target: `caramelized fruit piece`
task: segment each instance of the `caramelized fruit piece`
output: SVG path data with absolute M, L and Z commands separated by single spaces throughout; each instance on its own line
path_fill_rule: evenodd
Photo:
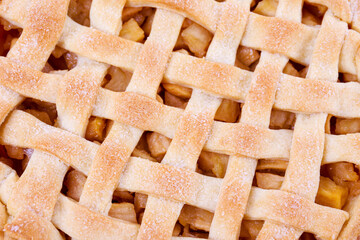
M 191 97 L 192 89 L 190 88 L 184 87 L 179 85 L 168 83 L 163 83 L 162 85 L 166 91 L 167 91 L 173 95 L 174 95 L 181 98 L 189 98 Z
M 147 195 L 139 193 L 135 193 L 134 203 L 135 207 L 136 214 L 137 213 L 139 213 L 145 209 L 147 201 Z
M 5 147 L 8 157 L 13 158 L 11 159 L 16 159 L 20 160 L 24 159 L 24 149 L 19 147 L 7 145 L 5 145 Z
M 212 38 L 212 34 L 207 30 L 199 25 L 195 23 L 194 23 L 187 27 L 181 34 L 181 36 L 185 43 L 189 48 L 191 52 L 192 52 L 198 57 L 202 57 L 204 56 Z
M 147 141 L 150 152 L 153 157 L 156 157 L 154 158 L 160 157 L 160 158 L 164 156 L 170 144 L 171 141 L 172 140 L 158 133 L 154 132 L 147 134 Z
M 217 110 L 216 114 L 215 115 L 215 120 L 234 123 L 237 120 L 240 113 L 240 108 L 239 103 L 236 102 L 231 100 L 225 99 L 223 99 L 221 104 Z
M 354 167 L 352 163 L 344 162 L 337 162 L 339 163 L 334 163 L 328 164 L 326 165 L 328 173 L 330 177 L 336 184 L 341 185 L 345 182 L 354 182 L 358 180 L 359 178 L 358 174 L 355 172 Z
M 299 77 L 299 73 L 290 62 L 288 62 L 285 67 L 283 71 L 286 74 L 294 76 Z
M 276 10 L 278 5 L 278 1 L 274 0 L 264 0 L 260 1 L 253 12 L 263 15 L 267 16 L 271 16 L 271 17 L 275 16 Z
M 260 55 L 258 51 L 247 47 L 241 46 L 240 46 L 237 51 L 237 59 L 246 66 L 249 66 L 260 58 Z
M 126 90 L 126 88 L 128 85 L 132 76 L 132 73 L 126 71 L 116 67 L 112 66 L 108 69 L 108 75 L 111 79 L 110 80 L 105 86 L 104 88 L 108 89 L 112 91 L 118 92 L 122 92 Z
M 316 203 L 327 206 L 340 209 L 342 208 L 346 201 L 348 196 L 348 189 L 339 185 L 338 185 L 330 179 L 325 177 L 320 176 L 320 182 L 318 192 L 316 198 Z
M 182 226 L 190 225 L 190 228 L 194 230 L 199 230 L 208 231 L 210 230 L 211 222 L 213 217 L 213 213 L 210 212 L 202 209 L 187 205 L 184 205 L 184 206 L 179 217 L 179 221 Z
M 256 179 L 258 187 L 265 189 L 280 189 L 282 183 L 284 179 L 284 177 L 275 174 L 269 173 L 264 173 L 256 172 Z
M 134 223 L 137 223 L 136 215 L 134 207 L 134 205 L 130 203 L 126 203 L 124 202 L 122 203 L 113 203 L 109 211 L 109 216 Z
M 295 114 L 290 112 L 287 112 L 279 110 L 272 110 L 270 121 L 270 128 L 275 129 L 292 129 L 294 125 L 295 121 Z
M 336 121 L 335 130 L 335 134 L 343 134 L 360 132 L 360 119 L 343 119 L 337 118 Z
M 70 170 L 72 171 L 68 172 L 65 178 L 64 183 L 68 190 L 66 194 L 68 196 L 73 199 L 77 201 L 79 201 L 82 191 L 86 181 L 86 176 L 82 173 L 76 170 Z
M 164 97 L 164 101 L 166 105 L 180 108 L 185 109 L 187 102 L 180 98 L 175 96 L 170 93 L 166 91 L 165 92 Z
M 199 158 L 198 163 L 199 168 L 207 173 L 211 173 L 215 175 L 215 176 L 219 178 L 223 178 L 225 174 L 228 160 L 228 156 L 227 155 L 210 152 L 202 151 Z
M 104 130 L 106 126 L 106 124 L 105 119 L 97 117 L 90 117 L 85 136 L 85 138 L 91 141 L 97 141 L 102 142 L 104 139 Z
M 145 37 L 144 32 L 139 26 L 137 22 L 136 22 L 134 18 L 132 18 L 125 23 L 124 23 L 122 28 L 120 32 L 120 37 L 122 37 L 126 39 L 138 42 L 141 42 L 144 38 Z
M 271 170 L 278 171 L 282 172 L 285 171 L 288 165 L 288 161 L 279 160 L 261 159 L 258 162 L 258 164 L 256 170 Z

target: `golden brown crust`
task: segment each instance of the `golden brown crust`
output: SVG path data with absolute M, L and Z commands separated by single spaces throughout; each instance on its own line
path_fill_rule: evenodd
M 28 148 L 35 148 L 57 156 L 66 163 L 87 174 L 92 160 L 97 152 L 98 145 L 88 141 L 70 133 L 47 125 L 29 114 L 21 111 L 14 111 L 8 118 L 6 123 L 1 127 L 0 136 L 0 140 L 1 144 L 13 145 Z M 277 159 L 288 159 L 291 145 L 292 131 L 288 130 L 272 130 L 251 126 L 252 125 L 215 122 L 208 140 L 204 147 L 209 151 L 223 153 L 231 155 L 243 155 L 256 158 Z M 360 163 L 356 156 L 360 151 L 360 134 L 337 135 L 326 134 L 324 158 L 323 164 L 335 162 L 346 161 L 352 162 L 356 164 Z M 174 133 L 176 125 L 171 125 L 172 131 Z M 67 151 L 61 151 L 61 149 L 67 149 Z M 230 131 L 232 135 L 227 134 Z
M 305 0 L 308 2 L 326 6 L 327 7 L 331 10 L 334 15 L 339 18 L 343 21 L 350 23 L 352 19 L 352 14 L 350 6 L 351 5 L 347 2 L 349 1 L 341 0 Z
M 301 195 L 311 201 L 314 201 L 318 190 L 319 184 L 320 167 L 323 156 L 325 140 L 325 134 L 324 130 L 327 114 L 321 113 L 309 115 L 298 114 L 295 126 L 290 155 L 289 164 L 287 168 L 284 181 L 281 187 L 281 190 Z M 323 23 L 316 41 L 307 77 L 312 78 L 319 78 L 319 80 L 336 82 L 338 77 L 338 63 L 342 45 L 345 37 L 346 29 L 346 24 L 335 18 L 329 10 L 324 17 Z M 299 238 L 305 229 L 301 228 L 301 230 L 291 228 L 286 230 L 280 225 L 276 225 L 270 222 L 265 222 L 263 227 L 258 236 L 259 239 L 266 239 L 267 236 L 275 234 L 281 230 L 286 233 L 281 237 L 285 238 L 294 237 Z M 335 239 L 341 229 L 337 229 L 337 231 L 324 238 L 329 239 Z M 324 94 L 324 90 L 320 88 L 317 94 Z M 331 229 L 325 226 L 325 230 L 330 233 Z
M 29 211 L 32 211 L 36 214 L 44 217 L 44 219 L 50 220 L 51 218 L 57 197 L 62 187 L 62 178 L 65 174 L 67 169 L 63 164 L 63 163 L 53 156 L 40 151 L 35 151 L 32 161 L 29 161 L 28 167 L 28 171 L 24 172 L 22 176 L 17 183 L 17 185 L 13 191 L 7 205 L 9 211 L 12 215 L 21 216 L 20 212 L 24 210 L 24 206 L 29 206 Z M 43 182 L 45 175 L 49 181 Z M 54 192 L 46 191 L 53 188 Z M 39 185 L 43 187 L 39 190 Z M 43 173 L 40 176 L 39 172 Z M 33 204 L 35 202 L 38 204 Z
M 350 3 L 351 3 L 351 7 L 353 16 L 351 23 L 351 26 L 353 30 L 359 31 L 360 29 L 360 6 L 359 2 L 355 0 L 351 0 Z
M 209 135 L 217 109 L 222 101 L 216 97 L 211 96 L 195 88 L 178 125 L 173 139 L 162 161 L 162 163 L 192 170 L 196 170 L 196 164 L 202 149 Z M 236 51 L 244 32 L 250 7 L 250 1 L 246 1 L 241 4 L 232 0 L 225 2 L 223 11 L 216 29 L 214 37 L 210 45 L 205 59 L 212 61 L 230 64 L 235 64 Z M 160 199 L 150 196 L 147 201 L 147 205 L 140 229 L 139 239 L 168 239 L 171 235 L 175 224 L 180 214 L 183 204 L 165 199 Z M 165 213 L 162 213 L 163 209 Z
M 279 18 L 270 18 L 251 13 L 250 14 L 245 33 L 241 43 L 245 46 L 267 51 L 282 53 L 286 56 L 299 62 L 308 65 L 310 61 L 309 57 L 311 55 L 316 37 L 319 29 L 291 21 L 286 21 Z M 80 26 L 68 18 L 61 38 L 59 44 L 69 50 L 98 61 L 107 63 L 130 70 L 135 69 L 136 55 L 139 51 L 141 44 L 129 41 L 106 34 L 96 30 Z M 208 17 L 207 22 L 202 24 L 210 30 L 215 31 L 215 25 L 205 24 L 218 21 L 223 10 L 223 5 L 207 0 L 202 0 L 198 4 L 203 5 L 203 9 L 186 8 L 185 15 L 190 18 L 194 15 L 199 16 L 201 15 L 192 14 L 191 11 L 199 11 L 211 9 L 208 13 L 220 12 L 215 16 Z M 26 20 L 17 15 L 17 12 L 22 10 L 26 7 L 23 3 L 19 3 L 16 8 L 11 6 L 9 11 L 9 3 L 5 2 L 0 6 L 0 13 L 21 26 L 25 24 Z M 349 12 L 349 3 L 344 3 L 343 0 L 333 0 L 329 6 L 334 6 L 334 13 L 339 11 L 351 16 Z M 157 1 L 139 1 L 138 4 L 165 7 L 163 1 Z M 350 68 L 347 72 L 355 74 L 356 70 L 350 64 L 344 68 Z M 341 62 L 346 60 L 341 57 L 340 67 L 340 71 L 345 71 Z M 186 6 L 186 1 L 177 1 L 179 5 Z M 283 27 L 281 31 L 277 31 L 279 26 Z M 94 44 L 99 40 L 103 44 Z M 346 52 L 346 56 L 350 56 L 351 52 Z M 175 4 L 175 0 L 169 2 Z M 353 41 L 353 39 L 347 39 L 347 41 Z M 196 3 L 188 2 L 189 5 Z M 130 5 L 134 3 L 130 0 Z M 284 44 L 287 40 L 288 44 Z M 356 48 L 359 44 L 358 40 Z M 175 7 L 174 11 L 178 10 Z M 287 52 L 280 52 L 287 50 Z M 207 16 L 206 14 L 201 16 Z M 350 57 L 349 59 L 354 60 Z
M 42 217 L 28 209 L 24 209 L 19 212 L 17 217 L 10 223 L 5 225 L 4 231 L 5 230 L 9 237 L 17 239 L 39 239 L 50 240 L 54 239 L 59 240 L 63 240 L 63 236 L 59 232 L 54 226 L 54 225 L 47 220 L 42 218 Z
M 210 235 L 217 239 L 234 239 L 239 237 L 240 233 L 240 225 L 246 209 L 257 163 L 257 159 L 252 159 L 242 156 L 230 156 L 228 165 L 221 191 L 220 192 L 218 204 L 210 231 Z M 280 75 L 288 60 L 287 58 L 277 54 L 273 55 L 263 50 L 258 64 L 253 75 L 249 91 L 246 96 L 245 103 L 242 109 L 241 123 L 249 124 L 262 127 L 268 127 L 270 120 L 271 111 L 275 98 L 275 93 L 280 77 Z M 278 50 L 282 53 L 288 49 L 280 49 L 283 45 L 279 44 L 275 41 L 268 41 L 272 39 L 288 42 L 287 37 L 291 36 L 291 32 L 289 35 L 284 31 L 286 26 L 285 21 L 277 26 L 277 30 L 269 33 L 274 35 L 268 39 L 266 45 L 271 46 L 274 42 L 275 46 L 280 46 Z M 288 9 L 282 9 L 288 13 L 284 17 L 291 14 L 290 8 L 300 9 L 301 1 L 294 1 L 294 6 L 288 5 Z M 290 32 L 296 31 L 296 28 L 292 28 Z M 249 145 L 256 141 L 252 140 Z M 247 37 L 245 33 L 243 40 Z M 298 11 L 296 15 L 301 15 Z
M 358 237 L 360 233 L 359 223 L 360 221 L 360 207 L 359 202 L 360 196 L 353 197 L 355 198 L 349 200 L 347 204 L 344 208 L 349 214 L 350 219 L 346 222 L 339 236 L 339 240 L 343 240 L 347 239 L 352 240 L 356 240 Z
M 106 73 L 107 67 L 106 65 L 91 61 L 86 59 L 80 58 L 77 66 L 73 69 L 65 74 L 63 80 L 59 85 L 56 100 L 56 105 L 58 116 L 58 123 L 60 127 L 81 136 L 85 135 L 88 120 L 91 115 L 93 106 L 95 102 L 100 85 Z
M 311 113 L 324 112 L 341 117 L 356 118 L 360 117 L 358 109 L 360 108 L 355 100 L 359 97 L 360 91 L 360 86 L 356 83 L 339 83 L 327 82 L 316 79 L 304 79 L 292 76 L 286 74 L 282 74 L 276 93 L 274 108 L 295 112 Z M 208 62 L 202 59 L 197 59 L 178 53 L 174 53 L 174 62 L 170 62 L 169 67 L 165 75 L 171 78 L 163 81 L 190 86 L 196 88 L 200 88 L 209 93 L 226 98 L 234 99 L 240 101 L 244 101 L 249 89 L 252 76 L 250 72 L 226 65 Z M 56 93 L 58 89 L 59 82 L 63 81 L 64 76 L 53 74 L 46 74 L 17 64 L 6 58 L 0 57 L 0 62 L 7 70 L 0 69 L 0 83 L 11 89 L 15 89 L 22 95 L 50 102 L 56 102 Z M 124 99 L 124 95 L 100 88 L 94 108 L 94 115 L 118 121 L 123 110 L 114 111 L 123 108 L 128 104 L 122 101 L 129 101 Z M 161 105 L 153 101 L 148 101 L 147 106 L 143 108 L 145 112 L 138 112 L 134 109 L 123 117 L 136 113 L 137 117 L 141 117 L 154 111 L 153 107 Z M 135 101 L 145 99 L 141 96 L 133 96 L 130 101 Z M 223 73 L 215 76 L 217 77 L 210 78 L 216 70 Z M 133 122 L 134 126 L 138 126 L 136 122 Z M 152 123 L 157 126 L 157 121 Z M 150 129 L 154 131 L 159 131 L 152 128 Z M 191 61 L 187 62 L 190 57 Z M 162 116 L 163 112 L 158 116 Z M 140 122 L 147 120 L 143 119 Z M 148 120 L 149 124 L 152 122 Z
M 11 49 L 7 55 L 7 57 L 21 64 L 29 66 L 38 70 L 42 69 L 55 46 L 58 41 L 65 23 L 67 8 L 70 0 L 60 0 L 53 3 L 46 1 L 31 1 L 24 12 L 27 20 L 22 33 L 18 41 Z M 34 166 L 27 168 L 29 174 L 23 174 L 22 182 L 17 183 L 16 188 L 11 194 L 8 205 L 9 211 L 13 213 L 15 216 L 14 222 L 20 223 L 6 230 L 12 235 L 22 238 L 28 237 L 30 235 L 36 236 L 38 228 L 39 236 L 46 237 L 60 238 L 58 231 L 51 224 L 46 222 L 51 217 L 57 196 L 62 186 L 61 184 L 55 185 L 55 194 L 48 194 L 48 198 L 38 197 L 37 188 L 41 186 L 42 179 L 38 178 L 31 181 L 34 174 L 33 170 L 40 170 Z M 12 93 L 7 90 L 4 94 L 11 96 L 11 101 L 5 100 L 4 106 L 12 104 L 14 108 L 23 98 Z M 62 165 L 62 163 L 57 159 L 48 158 L 47 155 L 35 150 L 34 163 L 37 160 L 46 159 L 50 162 L 54 161 Z M 44 217 L 46 219 L 32 218 L 32 213 L 25 211 L 28 207 Z M 49 172 L 44 172 L 45 179 L 54 176 Z M 57 180 L 56 176 L 63 174 L 65 174 L 63 169 L 59 169 L 60 172 L 52 179 Z M 3 111 L 2 120 L 9 112 Z M 21 215 L 15 215 L 19 211 L 25 213 Z M 40 225 L 45 221 L 45 229 Z M 45 186 L 46 191 L 52 186 Z M 40 191 L 41 196 L 47 195 Z M 24 201 L 17 201 L 18 197 Z M 18 230 L 14 233 L 14 227 Z M 26 223 L 31 223 L 29 227 Z M 17 101 L 14 101 L 15 96 Z
M 249 205 L 246 214 L 252 215 L 251 219 L 263 219 L 272 218 L 269 222 L 276 223 L 285 224 L 297 229 L 301 229 L 305 231 L 313 232 L 318 236 L 324 239 L 335 239 L 343 224 L 347 220 L 348 216 L 346 212 L 336 209 L 330 208 L 315 204 L 306 198 L 298 196 L 299 195 L 289 193 L 285 191 L 269 190 L 254 188 L 251 193 L 249 201 L 254 203 L 253 205 Z M 291 230 L 282 229 L 286 231 L 278 233 L 282 233 L 284 238 L 289 231 L 291 235 Z M 277 232 L 274 232 L 275 229 L 271 229 L 269 236 L 276 236 Z M 258 195 L 266 195 L 261 197 L 255 197 Z M 258 238 L 262 237 L 261 232 Z M 279 197 L 284 201 L 279 201 Z M 330 224 L 333 228 L 328 228 Z M 284 207 L 288 210 L 283 211 Z
M 114 1 L 94 0 L 90 15 L 92 28 L 81 26 L 66 16 L 68 0 L 38 1 L 2 0 L 0 4 L 0 15 L 24 28 L 23 33 L 6 58 L 0 57 L 0 119 L 3 123 L 0 129 L 0 143 L 36 149 L 19 181 L 15 173 L 0 164 L 0 199 L 7 204 L 9 213 L 16 218 L 4 228 L 14 237 L 50 239 L 61 237 L 50 221 L 73 238 L 82 239 L 146 239 L 150 238 L 169 239 L 184 202 L 216 213 L 210 231 L 210 239 L 231 239 L 239 237 L 241 218 L 267 220 L 258 238 L 297 238 L 304 231 L 309 231 L 324 239 L 335 239 L 348 216 L 346 212 L 313 204 L 321 164 L 346 160 L 358 164 L 360 134 L 340 136 L 326 135 L 322 129 L 328 113 L 343 117 L 358 117 L 360 85 L 356 83 L 336 83 L 338 71 L 360 75 L 360 33 L 347 29 L 347 22 L 357 27 L 357 13 L 353 19 L 350 4 L 345 0 L 307 0 L 311 3 L 326 5 L 329 9 L 320 28 L 300 24 L 302 1 L 279 1 L 276 17 L 267 17 L 249 12 L 251 0 L 240 2 L 231 0 L 221 3 L 210 0 L 146 0 Z M 143 45 L 118 37 L 121 26 L 121 10 L 125 6 L 158 6 L 150 35 Z M 215 34 L 205 59 L 199 59 L 172 51 L 177 40 L 184 17 L 189 17 Z M 141 226 L 106 216 L 111 204 L 112 195 L 115 188 L 138 192 L 149 195 Z M 257 160 L 253 158 L 291 158 L 282 189 L 276 191 L 251 188 Z M 173 138 L 162 164 L 130 157 L 144 130 L 151 130 Z M 52 127 L 19 110 L 15 110 L 7 116 L 24 97 L 20 95 L 56 103 L 59 116 L 59 128 Z M 232 155 L 224 180 L 204 176 L 194 172 L 202 148 L 210 151 Z M 183 110 L 163 105 L 154 99 L 163 76 L 166 82 L 194 87 L 187 108 Z M 80 55 L 78 65 L 63 76 L 39 73 L 56 44 Z M 68 164 L 88 176 L 79 204 L 59 194 Z M 108 63 L 134 72 L 126 93 L 116 93 L 99 87 L 107 69 Z M 105 141 L 99 146 L 83 138 L 88 120 L 91 115 L 116 121 Z M 245 102 L 240 123 L 232 124 L 214 121 L 214 116 L 221 101 L 218 96 Z M 294 131 L 268 129 L 272 107 L 300 113 Z M 244 46 L 262 50 L 261 58 L 253 73 L 233 66 L 240 42 Z M 309 72 L 305 80 L 281 73 L 289 58 L 304 65 L 309 65 Z M 345 238 L 359 221 L 353 215 L 342 234 Z
M 127 6 L 150 6 L 160 8 L 164 8 L 179 13 L 184 16 L 189 17 L 194 20 L 194 21 L 206 26 L 210 31 L 215 32 L 218 23 L 218 19 L 222 13 L 222 9 L 219 2 L 208 0 L 191 1 L 181 0 L 180 1 L 176 0 L 152 0 L 148 1 L 140 0 L 132 0 L 127 2 Z
M 125 240 L 130 239 L 135 239 L 139 228 L 137 224 L 127 222 L 99 214 L 91 211 L 87 208 L 62 195 L 60 195 L 54 210 L 52 221 L 54 225 L 61 229 L 66 233 L 71 236 L 78 239 L 121 239 Z
M 114 191 L 124 167 L 141 136 L 144 131 L 121 123 L 115 122 L 110 131 L 109 135 L 100 148 L 94 160 L 90 170 L 89 175 L 84 187 L 84 192 L 80 199 L 80 203 L 85 205 L 96 211 L 106 214 L 109 210 L 113 191 Z M 183 20 L 183 17 L 178 16 L 164 10 L 159 10 L 155 15 L 153 22 L 153 29 L 141 50 L 140 56 L 138 57 L 136 67 L 126 91 L 138 93 L 154 99 L 165 70 L 166 64 L 178 37 Z M 140 106 L 141 111 L 135 111 L 135 115 L 142 113 L 145 106 Z M 168 28 L 171 29 L 165 37 L 163 31 Z M 131 110 L 128 105 L 125 105 L 127 111 Z M 138 102 L 133 104 L 138 107 Z
M 36 69 L 41 70 L 45 64 L 49 56 L 59 39 L 63 29 L 66 17 L 66 13 L 69 1 L 70 0 L 57 0 L 53 2 L 43 1 L 32 1 L 28 7 L 27 11 L 24 11 L 26 16 L 26 22 L 21 36 L 18 41 L 10 51 L 7 56 L 15 61 L 32 67 Z
M 245 219 L 267 219 L 278 222 L 288 221 L 281 211 L 285 209 L 287 213 L 302 216 L 298 219 L 292 218 L 291 223 L 293 227 L 300 226 L 311 231 L 318 231 L 319 235 L 326 237 L 339 230 L 337 230 L 347 218 L 347 213 L 334 209 L 315 204 L 305 198 L 279 190 L 268 190 L 253 188 L 250 196 L 251 200 L 245 215 Z M 60 194 L 55 207 L 52 222 L 59 228 L 72 236 L 79 238 L 98 239 L 100 235 L 107 239 L 119 238 L 122 239 L 135 239 L 139 225 L 111 218 L 89 210 L 70 199 Z M 204 200 L 217 195 L 220 185 L 220 180 L 200 175 L 191 171 L 184 171 L 190 174 L 183 176 L 183 170 L 168 165 L 158 164 L 160 166 L 168 170 L 177 172 L 180 174 L 168 173 L 166 181 L 176 176 L 180 178 L 178 181 L 172 181 L 177 184 L 191 180 L 196 176 L 206 186 L 214 186 L 214 181 L 204 182 L 201 178 L 217 180 L 217 188 L 212 189 L 215 195 L 209 195 L 210 191 L 204 195 Z M 2 180 L 0 187 L 0 196 L 6 204 L 7 202 L 6 195 L 9 195 L 13 189 L 18 178 L 12 169 L 0 162 L 0 176 Z M 278 199 L 283 198 L 289 199 L 288 203 L 293 203 L 288 205 L 281 205 L 277 204 Z M 310 219 L 306 219 L 304 212 L 314 212 L 314 218 Z M 138 162 L 133 157 L 135 163 L 148 165 L 146 159 Z M 194 190 L 199 187 L 193 182 L 189 182 L 189 186 L 194 186 Z M 335 228 L 330 230 L 326 228 L 326 222 Z M 137 174 L 132 174 L 134 178 L 145 175 Z M 173 188 L 163 185 L 171 191 L 176 187 Z M 215 205 L 207 210 L 214 211 Z M 328 215 L 332 216 L 332 222 L 329 221 Z M 187 191 L 187 187 L 181 187 L 180 189 Z M 104 232 L 103 228 L 107 226 L 108 231 Z M 81 231 L 83 225 L 85 227 L 86 231 Z M 162 176 L 163 171 L 155 176 Z M 151 172 L 149 168 L 143 171 Z M 159 169 L 155 165 L 153 169 Z M 134 170 L 137 173 L 142 171 Z M 217 199 L 213 199 L 215 204 Z M 132 183 L 137 182 L 133 179 Z M 34 213 L 26 213 L 31 215 Z M 294 204 L 297 206 L 295 209 Z M 38 218 L 38 216 L 32 216 Z

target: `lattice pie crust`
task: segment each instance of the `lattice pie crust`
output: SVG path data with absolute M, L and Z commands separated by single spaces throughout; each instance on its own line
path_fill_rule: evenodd
M 90 27 L 80 25 L 67 16 L 70 0 L 1 0 L 0 5 L 0 16 L 12 24 L 22 28 L 22 34 L 4 58 L 0 56 L 0 144 L 34 149 L 25 171 L 19 177 L 16 170 L 0 162 L 0 225 L 5 228 L 3 238 L 36 239 L 63 239 L 65 235 L 75 239 L 170 239 L 175 225 L 185 204 L 212 212 L 213 216 L 208 235 L 208 239 L 239 239 L 242 220 L 265 220 L 256 239 L 297 239 L 305 232 L 309 232 L 321 239 L 356 239 L 360 234 L 360 197 L 349 198 L 346 206 L 343 210 L 315 203 L 319 187 L 321 165 L 342 162 L 360 165 L 360 133 L 337 135 L 325 132 L 328 115 L 343 118 L 360 118 L 360 86 L 358 82 L 338 82 L 339 72 L 360 76 L 360 5 L 357 0 L 306 0 L 306 4 L 315 4 L 328 8 L 319 26 L 312 26 L 302 23 L 303 0 L 278 0 L 275 17 L 264 16 L 253 11 L 252 0 L 228 0 L 221 2 L 210 0 L 92 0 L 90 14 Z M 122 26 L 123 7 L 156 7 L 150 34 L 144 44 L 119 37 Z M 214 34 L 204 58 L 173 51 L 186 17 Z M 108 216 L 115 189 L 148 195 L 141 224 Z M 280 189 L 263 189 L 252 184 L 259 159 L 286 160 L 288 164 Z M 153 162 L 143 157 L 130 157 L 144 132 L 151 131 L 172 139 L 161 162 Z M 223 178 L 208 176 L 195 171 L 202 150 L 229 155 L 226 172 Z M 156 100 L 160 83 L 168 83 L 192 88 L 191 97 L 184 109 L 166 105 Z M 52 126 L 17 107 L 26 97 L 56 104 L 57 124 Z M 75 67 L 60 74 L 42 71 L 56 46 L 76 54 L 79 58 Z M 110 65 L 133 73 L 125 92 L 115 92 L 101 86 Z M 80 198 L 76 201 L 61 193 L 64 178 L 70 167 L 87 176 Z M 100 144 L 84 139 L 90 116 L 114 121 L 104 141 Z M 233 123 L 213 120 L 223 98 L 242 103 L 240 121 Z M 297 114 L 293 130 L 275 130 L 269 128 L 272 108 Z M 239 45 L 262 52 L 254 71 L 234 66 Z M 308 67 L 306 77 L 296 77 L 283 72 L 289 60 Z

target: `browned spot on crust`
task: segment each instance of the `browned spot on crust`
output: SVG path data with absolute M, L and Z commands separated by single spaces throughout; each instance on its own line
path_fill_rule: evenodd
M 116 115 L 120 117 L 122 121 L 133 126 L 141 128 L 141 126 L 151 126 L 153 122 L 157 122 L 163 112 L 164 106 L 160 103 L 153 99 L 133 93 L 128 92 L 123 94 L 119 95 L 118 99 L 115 104 Z
M 216 24 L 218 20 L 221 13 L 220 11 L 220 7 L 218 3 L 214 1 L 209 1 L 199 0 L 195 1 L 189 0 L 152 0 L 148 1 L 138 0 L 133 0 L 130 4 L 139 5 L 147 5 L 164 8 L 181 13 L 198 22 L 204 25 L 204 24 L 208 26 L 213 33 L 216 29 Z
M 156 184 L 156 188 L 158 193 L 163 196 L 177 196 L 181 198 L 179 200 L 183 201 L 186 199 L 193 198 L 192 194 L 195 194 L 194 190 L 195 183 L 198 179 L 195 172 L 191 172 L 191 171 L 180 168 L 170 167 L 166 165 L 162 164 L 158 164 L 155 166 L 151 166 L 156 168 L 156 171 L 154 168 L 153 174 L 157 172 L 157 175 L 153 175 L 154 183 Z
M 270 106 L 267 106 L 273 102 L 274 93 L 276 84 L 280 76 L 278 69 L 271 64 L 267 64 L 265 68 L 259 72 L 258 70 L 254 76 L 257 78 L 252 81 L 255 81 L 254 86 L 251 87 L 249 91 L 246 99 L 246 103 L 250 104 L 250 111 L 255 111 L 255 112 L 263 110 Z
M 29 17 L 21 36 L 10 52 L 8 57 L 9 57 L 21 63 L 26 64 L 39 70 L 42 68 L 58 40 L 61 34 L 65 22 L 67 9 L 69 0 L 59 0 L 49 1 L 44 0 L 40 1 L 35 1 L 31 3 L 28 14 Z
M 17 64 L 12 61 L 8 58 L 0 57 L 0 81 L 3 85 L 12 89 L 32 89 L 36 87 L 40 80 L 42 73 L 38 71 L 35 71 L 31 68 Z
M 302 27 L 300 23 L 293 22 L 278 18 L 274 18 L 262 17 L 261 20 L 260 25 L 267 26 L 265 31 L 267 31 L 266 36 L 269 36 L 265 40 L 264 45 L 267 46 L 267 49 L 272 49 L 276 52 L 286 54 L 290 50 L 292 42 L 297 33 L 301 32 Z
M 4 230 L 8 233 L 10 237 L 18 239 L 33 239 L 34 235 L 38 239 L 50 240 L 51 239 L 62 239 L 59 233 L 51 223 L 45 219 L 28 209 L 21 211 L 18 215 L 13 221 L 5 226 Z
M 258 152 L 260 145 L 259 143 L 261 140 L 266 138 L 266 131 L 260 128 L 245 124 L 226 124 L 224 128 L 219 131 L 222 132 L 227 132 L 227 135 L 223 134 L 221 139 L 219 142 L 224 149 L 230 149 L 234 152 L 238 152 L 239 154 L 248 155 L 253 155 L 254 152 Z

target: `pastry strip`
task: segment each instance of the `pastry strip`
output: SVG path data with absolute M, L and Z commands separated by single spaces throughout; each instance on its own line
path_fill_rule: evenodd
M 289 164 L 285 175 L 285 179 L 281 187 L 281 190 L 298 194 L 314 202 L 318 190 L 319 184 L 320 168 L 323 155 L 325 136 L 324 128 L 327 114 L 323 113 L 310 115 L 298 114 L 295 126 L 290 154 Z M 334 17 L 329 10 L 325 15 L 323 21 L 318 37 L 307 76 L 309 78 L 318 78 L 323 80 L 336 82 L 338 77 L 338 64 L 341 48 L 344 41 L 347 25 Z M 305 228 L 300 230 L 281 225 L 275 224 L 268 221 L 264 225 L 257 239 L 267 239 L 272 236 L 276 236 L 276 238 L 299 238 Z M 327 237 L 327 239 L 332 239 L 336 238 L 337 232 Z

